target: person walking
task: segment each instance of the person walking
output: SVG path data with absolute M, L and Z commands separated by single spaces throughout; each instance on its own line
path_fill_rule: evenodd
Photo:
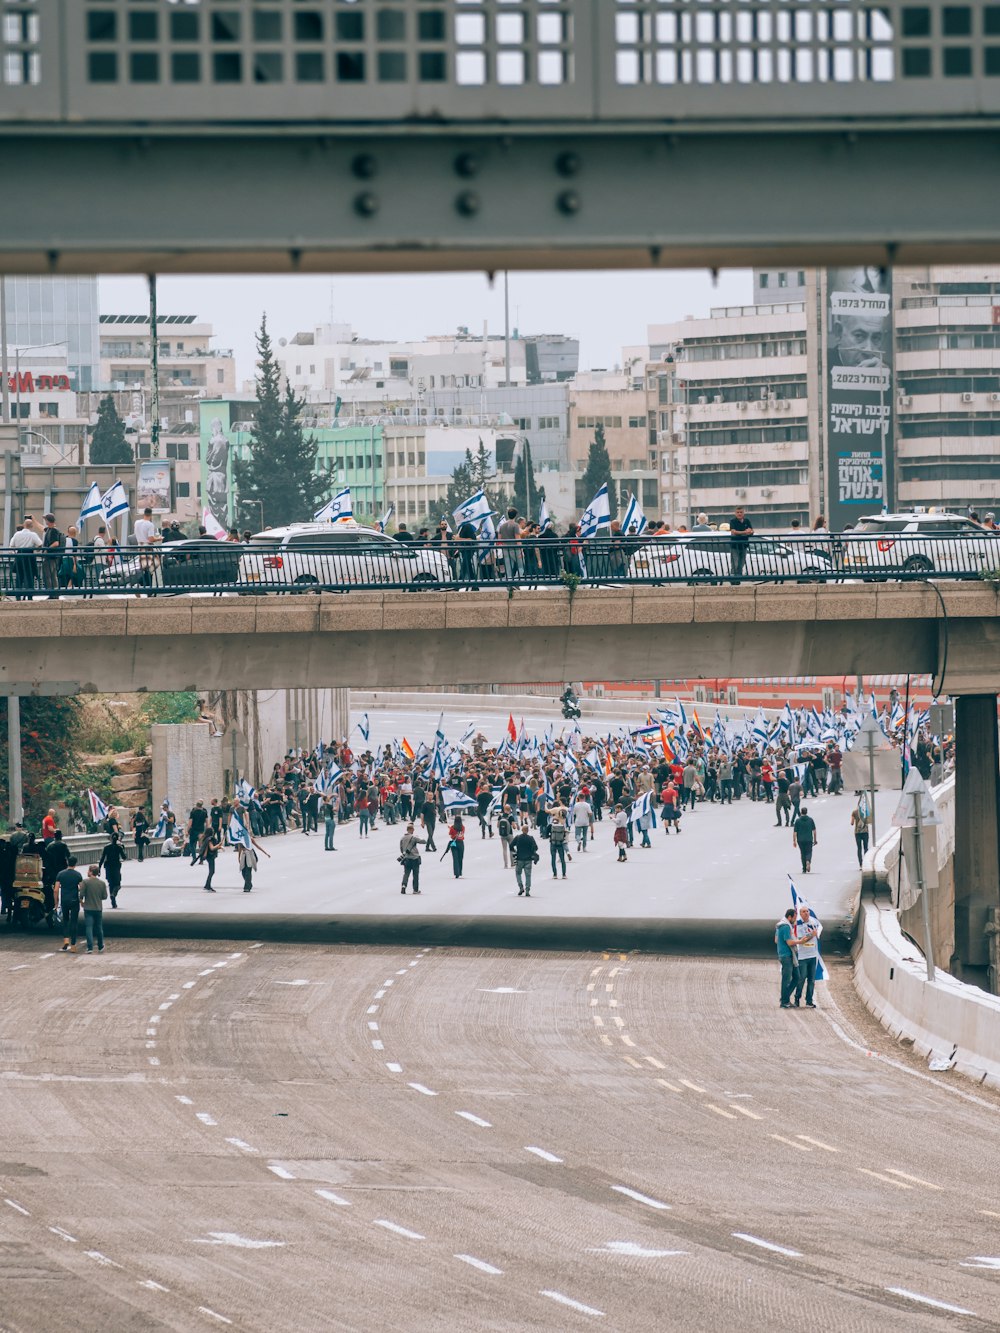
M 237 850 L 237 858 L 243 881 L 243 891 L 248 894 L 253 888 L 253 873 L 258 868 L 259 860 L 257 853 L 259 851 L 269 858 L 270 854 L 250 835 L 250 847 L 241 843 Z
M 552 871 L 552 877 L 557 879 L 557 861 L 561 866 L 562 878 L 566 879 L 567 845 L 567 837 L 566 812 L 564 807 L 558 805 L 548 810 L 550 822 L 549 829 L 550 856 Z
M 588 801 L 580 795 L 574 803 L 571 814 L 578 851 L 587 852 L 588 835 L 593 822 L 593 811 Z
M 618 854 L 617 859 L 619 863 L 627 861 L 627 835 L 628 813 L 619 805 L 614 808 L 612 819 L 613 829 L 613 842 Z
M 796 927 L 797 979 L 793 1004 L 798 1008 L 805 988 L 805 1007 L 813 1009 L 817 1007 L 814 1002 L 815 983 L 819 956 L 819 938 L 822 932 L 822 924 L 810 911 L 809 906 L 799 905 L 799 917 Z
M 780 1000 L 780 1008 L 787 1009 L 791 1007 L 791 998 L 797 982 L 797 957 L 795 951 L 795 927 L 796 913 L 794 908 L 789 908 L 776 926 L 775 939 L 778 959 L 781 967 Z
M 112 909 L 117 909 L 117 897 L 121 890 L 122 864 L 125 858 L 125 850 L 121 842 L 119 832 L 112 832 L 109 843 L 103 849 L 98 865 L 98 874 L 103 869 L 106 873 Z
M 50 922 L 56 906 L 55 887 L 58 874 L 68 867 L 70 855 L 70 851 L 63 839 L 61 830 L 56 829 L 53 838 L 44 844 L 42 850 L 43 889 L 47 916 Z
M 57 894 L 57 905 L 61 911 L 64 933 L 64 941 L 62 951 L 76 952 L 79 925 L 80 893 L 83 877 L 77 869 L 77 858 L 71 855 L 66 868 L 60 871 L 56 878 Z
M 481 835 L 484 840 L 488 835 L 491 839 L 494 835 L 490 810 L 493 800 L 492 787 L 487 779 L 483 776 L 477 785 L 475 797 L 477 804 L 477 811 Z
M 779 768 L 775 780 L 775 784 L 777 793 L 775 803 L 776 826 L 780 827 L 782 823 L 782 815 L 784 815 L 784 823 L 787 828 L 791 821 L 791 801 L 789 795 L 790 782 L 785 770 Z
M 413 889 L 413 894 L 420 894 L 419 877 L 421 861 L 419 850 L 420 845 L 427 845 L 430 839 L 423 839 L 416 837 L 413 824 L 409 823 L 400 841 L 400 853 L 399 860 L 403 869 L 401 893 L 405 896 L 407 889 L 407 885 L 412 875 Z
M 131 822 L 135 845 L 137 850 L 137 859 L 140 864 L 144 861 L 145 850 L 150 840 L 148 834 L 149 823 L 143 810 L 140 808 L 134 811 Z
M 863 863 L 863 859 L 869 848 L 869 841 L 870 817 L 859 796 L 858 802 L 851 814 L 850 821 L 855 840 L 859 868 Z
M 452 857 L 454 878 L 461 879 L 463 870 L 465 830 L 461 815 L 456 814 L 452 824 L 449 828 L 449 841 L 448 848 L 451 852 Z
M 502 851 L 504 869 L 512 868 L 514 863 L 511 851 L 511 845 L 514 835 L 514 827 L 510 807 L 505 805 L 498 818 L 497 829 Z
M 336 814 L 332 800 L 328 798 L 323 802 L 322 809 L 325 833 L 324 850 L 329 851 L 336 851 L 334 844 L 334 838 L 336 826 Z
M 515 875 L 518 887 L 518 896 L 531 896 L 532 867 L 539 861 L 537 842 L 531 833 L 529 822 L 525 820 L 518 835 L 512 841 L 511 848 L 514 858 Z
M 815 821 L 808 814 L 807 807 L 803 806 L 799 816 L 792 825 L 793 835 L 793 845 L 799 848 L 803 873 L 810 873 L 813 850 L 817 842 Z
M 108 896 L 108 888 L 106 882 L 99 877 L 99 865 L 90 865 L 88 869 L 88 877 L 83 880 L 80 889 L 80 896 L 84 911 L 85 933 L 88 954 L 92 953 L 96 942 L 98 952 L 103 952 L 105 948 L 103 926 L 103 904 Z
M 187 828 L 188 836 L 188 842 L 185 850 L 191 857 L 191 866 L 195 865 L 198 859 L 200 842 L 208 820 L 208 813 L 202 800 L 198 800 L 190 812 Z
M 426 847 L 427 852 L 435 852 L 434 835 L 438 815 L 435 802 L 430 799 L 426 799 L 421 809 L 421 823 L 427 834 Z
M 217 857 L 222 845 L 219 835 L 209 826 L 202 835 L 200 846 L 200 858 L 208 867 L 208 873 L 205 885 L 203 886 L 205 891 L 216 892 L 212 885 Z

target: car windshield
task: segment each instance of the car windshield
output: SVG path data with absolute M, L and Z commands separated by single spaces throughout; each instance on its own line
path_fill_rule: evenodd
M 858 521 L 853 530 L 856 534 L 879 534 L 897 532 L 901 532 L 907 527 L 910 520 L 904 519 L 869 518 Z

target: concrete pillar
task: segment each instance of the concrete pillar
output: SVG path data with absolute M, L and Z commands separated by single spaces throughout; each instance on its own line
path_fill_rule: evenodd
M 960 696 L 956 701 L 956 792 L 955 909 L 955 952 L 951 970 L 962 980 L 988 989 L 989 946 L 985 931 L 991 909 L 1000 907 L 1000 754 L 998 750 L 997 697 L 991 694 Z

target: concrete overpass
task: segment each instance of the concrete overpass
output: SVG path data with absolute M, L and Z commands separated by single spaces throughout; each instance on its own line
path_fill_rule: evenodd
M 0 692 L 23 694 L 54 689 L 77 692 L 335 686 L 380 688 L 566 680 L 921 672 L 933 675 L 942 692 L 960 695 L 1000 692 L 1000 602 L 997 590 L 985 584 L 885 584 L 583 589 L 575 590 L 406 592 L 41 601 L 0 604 Z

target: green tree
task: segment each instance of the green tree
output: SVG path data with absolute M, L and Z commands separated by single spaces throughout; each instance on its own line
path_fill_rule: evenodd
M 471 477 L 476 489 L 485 488 L 495 472 L 493 460 L 489 451 L 480 436 L 477 452 L 474 456 L 467 450 L 467 455 L 471 470 Z
M 246 460 L 234 459 L 233 468 L 241 517 L 246 523 L 274 526 L 310 519 L 329 489 L 328 482 L 316 474 L 318 444 L 314 437 L 305 435 L 299 419 L 304 404 L 288 384 L 282 394 L 279 367 L 274 357 L 265 314 L 256 338 L 258 354 L 258 371 L 256 379 L 256 406 L 249 456 Z
M 513 481 L 513 493 L 511 502 L 517 509 L 519 514 L 532 519 L 537 519 L 539 496 L 539 490 L 534 476 L 530 445 L 525 439 L 515 465 Z
M 108 394 L 102 399 L 99 405 L 97 421 L 91 436 L 90 447 L 90 463 L 95 464 L 128 464 L 134 461 L 133 451 L 126 439 L 124 423 L 117 410 L 112 396 Z
M 606 445 L 603 424 L 598 424 L 595 430 L 595 437 L 589 448 L 587 464 L 579 489 L 583 497 L 582 505 L 587 506 L 602 486 L 607 482 L 610 513 L 612 521 L 617 517 L 617 504 L 616 487 L 611 474 L 611 461 Z
M 473 477 L 474 461 L 471 452 L 467 448 L 465 459 L 455 467 L 445 498 L 442 516 L 448 517 L 449 525 L 453 525 L 453 512 L 479 488 Z

